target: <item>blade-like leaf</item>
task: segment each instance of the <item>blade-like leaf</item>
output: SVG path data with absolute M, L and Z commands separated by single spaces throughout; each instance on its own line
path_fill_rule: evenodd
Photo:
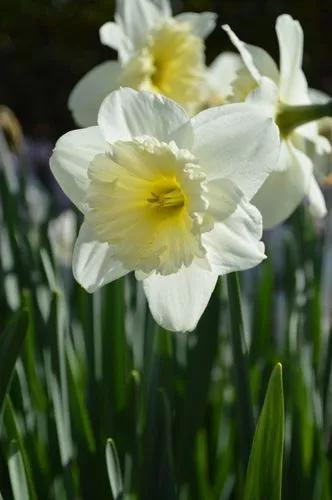
M 28 453 L 25 447 L 24 438 L 21 428 L 20 428 L 18 419 L 10 397 L 7 394 L 5 401 L 4 408 L 3 421 L 6 434 L 10 441 L 10 443 L 14 441 L 16 443 L 20 453 L 20 456 L 22 460 L 29 492 L 28 500 L 37 500 L 37 495 L 34 481 L 32 473 L 31 466 L 28 455 Z M 16 467 L 18 467 L 16 460 Z
M 281 500 L 281 495 L 282 475 L 284 432 L 284 405 L 282 375 L 282 365 L 278 363 L 272 373 L 269 383 L 262 411 L 258 421 L 248 465 L 244 498 L 246 500 Z
M 20 353 L 27 330 L 28 322 L 28 317 L 26 312 L 22 310 L 16 313 L 8 324 L 4 332 L 0 334 L 0 408 L 1 408 L 5 397 L 12 374 L 16 361 Z
M 106 446 L 106 460 L 108 475 L 110 483 L 112 493 L 115 500 L 120 500 L 123 496 L 123 485 L 120 465 L 118 456 L 116 448 L 114 443 L 112 439 L 108 439 Z
M 27 481 L 24 465 L 21 453 L 16 441 L 11 441 L 10 448 L 8 460 L 8 466 L 11 485 L 12 486 L 13 496 L 15 500 L 29 500 L 28 486 Z

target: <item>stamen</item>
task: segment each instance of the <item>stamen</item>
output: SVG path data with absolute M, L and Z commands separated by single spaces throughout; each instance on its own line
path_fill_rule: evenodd
M 175 187 L 163 192 L 158 194 L 151 191 L 151 197 L 146 200 L 155 208 L 180 208 L 184 206 L 184 196 L 182 192 L 179 188 Z

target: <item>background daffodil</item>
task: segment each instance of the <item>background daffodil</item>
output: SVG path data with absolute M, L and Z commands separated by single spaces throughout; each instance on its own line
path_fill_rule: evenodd
M 298 21 L 294 20 L 291 16 L 285 14 L 278 17 L 276 24 L 276 30 L 279 44 L 280 58 L 279 70 L 274 61 L 266 51 L 261 48 L 241 42 L 229 26 L 224 26 L 225 31 L 229 34 L 231 40 L 239 51 L 246 68 L 239 71 L 232 84 L 233 101 L 246 100 L 270 110 L 271 115 L 278 122 L 278 116 L 284 105 L 305 105 L 311 103 L 307 81 L 302 70 L 303 48 L 303 31 Z M 281 152 L 279 161 L 272 173 L 254 198 L 253 202 L 262 213 L 265 228 L 271 227 L 285 220 L 295 209 L 303 199 L 307 195 L 311 212 L 314 216 L 321 217 L 326 214 L 326 207 L 323 195 L 315 178 L 313 161 L 311 157 L 315 158 L 317 154 L 325 154 L 331 149 L 327 140 L 320 135 L 317 123 L 308 123 L 286 133 L 281 129 Z
M 206 100 L 207 94 L 204 40 L 215 27 L 216 15 L 210 12 L 200 13 L 185 13 L 172 17 L 169 0 L 117 0 L 115 22 L 108 22 L 100 28 L 100 38 L 102 43 L 118 52 L 118 61 L 109 61 L 95 67 L 80 80 L 71 93 L 69 100 L 69 107 L 77 124 L 81 126 L 96 125 L 98 111 L 102 101 L 111 91 L 123 86 L 160 93 L 178 102 L 191 114 L 198 110 Z

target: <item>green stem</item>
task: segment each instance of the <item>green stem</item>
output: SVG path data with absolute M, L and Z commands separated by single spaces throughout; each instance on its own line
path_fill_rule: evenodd
M 282 105 L 276 119 L 276 122 L 279 127 L 281 134 L 285 137 L 291 133 L 296 128 L 304 124 L 326 117 L 332 117 L 332 99 L 329 102 L 320 104 L 313 104 L 297 106 Z
M 236 390 L 239 413 L 241 444 L 243 464 L 246 469 L 248 459 L 250 452 L 254 431 L 254 419 L 249 377 L 248 360 L 244 338 L 244 329 L 241 305 L 240 290 L 238 278 L 236 273 L 227 274 L 227 286 L 229 301 L 231 332 L 231 339 Z

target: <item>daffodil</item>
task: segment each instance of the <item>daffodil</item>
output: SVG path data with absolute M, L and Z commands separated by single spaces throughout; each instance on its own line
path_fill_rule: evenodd
M 308 198 L 310 210 L 314 216 L 323 217 L 326 213 L 326 207 L 323 195 L 315 178 L 313 162 L 309 155 L 313 148 L 319 154 L 327 152 L 330 148 L 328 141 L 319 134 L 317 123 L 308 123 L 295 128 L 283 128 L 282 112 L 289 106 L 307 105 L 311 103 L 307 82 L 302 70 L 303 46 L 303 32 L 299 22 L 288 15 L 282 15 L 277 18 L 276 26 L 280 55 L 280 69 L 267 52 L 261 48 L 243 43 L 228 26 L 223 26 L 241 55 L 247 71 L 241 69 L 238 73 L 237 77 L 232 83 L 233 101 L 246 101 L 265 108 L 279 125 L 282 140 L 280 157 L 274 171 L 266 181 L 253 200 L 254 205 L 262 212 L 265 229 L 271 227 L 286 219 L 306 196 Z
M 69 106 L 78 125 L 87 126 L 96 124 L 98 111 L 102 101 L 111 91 L 123 86 L 160 93 L 178 102 L 191 114 L 198 110 L 206 100 L 207 90 L 205 78 L 205 51 L 204 40 L 214 28 L 216 15 L 210 12 L 202 13 L 185 13 L 172 17 L 169 0 L 118 0 L 115 15 L 115 22 L 108 22 L 100 28 L 100 38 L 102 43 L 118 52 L 118 61 L 109 61 L 97 66 L 85 75 L 76 85 L 69 98 Z
M 85 216 L 73 253 L 73 272 L 76 279 L 87 291 L 93 292 L 102 286 L 133 271 L 142 282 L 152 314 L 157 322 L 169 330 L 188 331 L 194 329 L 209 300 L 219 275 L 255 266 L 264 259 L 264 245 L 260 240 L 262 232 L 261 214 L 249 201 L 266 179 L 277 159 L 280 144 L 277 128 L 272 120 L 264 111 L 250 104 L 237 104 L 211 108 L 190 119 L 184 110 L 174 102 L 160 95 L 124 88 L 109 94 L 100 108 L 97 126 L 69 132 L 57 142 L 51 161 L 51 169 L 63 190 Z

